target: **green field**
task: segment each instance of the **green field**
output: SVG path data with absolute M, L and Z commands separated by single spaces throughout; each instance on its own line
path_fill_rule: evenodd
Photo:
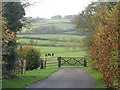
M 50 44 L 53 43 L 47 40 L 33 40 L 38 42 L 36 43 L 42 45 Z M 32 39 L 21 39 L 16 42 L 23 43 L 30 44 L 30 40 Z M 65 43 L 63 42 L 58 42 L 54 41 L 54 43 Z
M 57 64 L 58 64 L 57 61 L 57 57 L 82 57 L 86 56 L 86 52 L 85 52 L 84 48 L 80 47 L 79 42 L 74 45 L 78 44 L 79 45 L 73 48 L 74 47 L 67 47 L 66 45 L 74 44 L 76 39 L 79 41 L 84 38 L 84 36 L 68 35 L 61 35 L 51 34 L 53 35 L 45 34 L 41 34 L 39 35 L 19 35 L 20 37 L 24 36 L 25 37 L 32 37 L 37 38 L 35 37 L 40 38 L 46 38 L 50 40 L 37 40 L 38 44 L 41 45 L 49 45 L 47 44 L 51 45 L 49 44 L 64 46 L 62 47 L 55 47 L 51 46 L 53 47 L 47 46 L 33 46 L 36 48 L 39 50 L 40 50 L 41 56 L 42 59 L 45 60 L 49 60 L 51 61 L 47 62 L 47 64 L 48 66 L 55 65 L 57 68 Z M 30 44 L 30 39 L 21 39 L 16 42 Z M 63 40 L 67 40 L 66 42 L 54 41 L 49 41 L 52 39 Z M 45 54 L 52 54 L 50 53 L 54 53 L 54 56 L 45 56 Z M 56 63 L 52 64 L 48 64 L 49 63 L 53 63 L 51 62 L 56 62 Z M 71 42 L 69 41 L 74 40 Z M 72 67 L 74 67 L 73 65 Z
M 68 56 L 73 55 L 78 55 L 78 54 L 83 52 L 84 51 L 80 52 L 77 51 L 81 51 L 78 49 L 80 48 L 72 49 L 73 48 L 67 49 L 63 47 L 45 47 L 41 46 L 43 47 L 35 46 L 34 47 L 39 49 L 40 49 L 40 50 L 42 54 L 49 53 L 53 53 L 58 54 L 63 56 L 64 54 L 64 56 L 67 55 L 67 56 L 70 55 Z M 82 50 L 82 49 L 81 48 L 81 50 Z M 75 52 L 76 51 L 78 52 Z M 57 56 L 58 56 L 58 55 L 57 54 Z
M 44 40 L 32 40 L 36 42 L 37 42 L 38 45 L 52 45 L 63 46 L 67 43 L 65 42 L 54 41 Z M 16 41 L 19 43 L 21 43 L 30 44 L 30 40 L 32 39 L 21 39 Z
M 75 44 L 75 40 L 79 41 L 84 38 L 86 37 L 84 36 L 68 35 L 61 35 L 51 34 L 53 35 L 47 34 L 42 34 L 38 35 L 17 35 L 20 37 L 27 37 L 42 38 L 46 38 L 50 40 L 33 40 L 38 42 L 36 43 L 39 45 L 51 45 L 64 46 L 62 47 L 53 47 L 47 46 L 49 47 L 43 46 L 33 46 L 36 48 L 40 49 L 40 51 L 42 55 L 43 57 L 45 53 L 54 53 L 55 55 L 55 57 L 63 56 L 64 57 L 75 57 L 84 56 L 85 54 L 84 48 L 80 47 L 79 43 L 80 44 L 81 43 L 77 42 Z M 16 42 L 30 44 L 30 39 L 21 39 Z M 66 42 L 54 41 L 49 41 L 53 39 L 54 40 L 66 40 Z M 71 45 L 73 44 L 78 45 L 73 48 L 74 47 L 67 47 L 67 45 Z
M 84 38 L 86 36 L 80 36 L 74 35 L 70 35 L 56 34 L 38 34 L 34 35 L 17 35 L 20 37 L 24 36 L 25 37 L 33 37 L 42 38 L 51 39 L 55 39 L 66 40 L 77 39 L 78 40 Z
M 71 31 L 67 32 L 63 32 L 66 34 L 76 34 L 78 32 L 74 31 Z
M 25 37 L 38 38 L 49 39 L 47 40 L 38 40 L 33 39 L 33 41 L 37 41 L 37 45 L 54 45 L 58 47 L 50 46 L 33 46 L 36 48 L 39 50 L 40 50 L 41 56 L 42 59 L 53 60 L 48 62 L 50 63 L 55 62 L 57 62 L 57 57 L 83 57 L 87 55 L 86 52 L 82 46 L 81 48 L 81 40 L 86 37 L 84 36 L 73 35 L 61 34 L 29 34 L 25 35 L 18 35 L 18 37 Z M 70 21 L 66 19 L 61 19 L 57 20 L 59 19 L 54 20 L 52 19 L 53 20 L 48 20 L 36 23 L 35 22 L 32 28 L 36 28 L 46 26 L 53 25 L 57 27 L 63 29 L 61 30 L 66 30 L 72 28 L 73 28 L 72 24 L 70 24 Z M 30 44 L 30 40 L 32 39 L 21 39 L 16 42 Z M 52 54 L 50 53 L 54 53 L 54 56 L 45 56 L 45 54 Z M 53 64 L 48 64 L 51 65 L 56 65 L 57 67 L 57 63 Z M 75 34 L 75 31 L 71 31 L 73 32 L 68 32 L 66 33 L 70 33 L 74 32 Z M 60 42 L 59 40 L 63 40 L 65 42 Z
M 66 22 L 70 22 L 70 20 L 68 19 L 50 19 L 46 21 L 49 23 L 53 23 L 60 22 L 58 23 L 63 22 L 61 23 L 65 22 L 68 23 Z
M 68 19 L 52 19 L 48 20 L 45 20 L 41 22 L 36 23 L 35 22 L 31 28 L 33 29 L 43 27 L 50 26 L 54 26 L 62 30 L 68 30 L 73 28 L 75 26 L 71 24 L 70 25 L 70 20 Z
M 22 28 L 22 32 L 26 33 L 30 32 L 29 33 L 33 32 L 36 33 L 34 32 L 35 30 L 37 34 L 37 32 L 44 34 L 43 33 L 52 34 L 52 33 L 55 34 L 55 33 L 60 34 L 62 31 L 62 33 L 66 33 L 66 31 L 70 34 L 75 34 L 69 30 L 73 30 L 74 29 L 75 30 L 74 33 L 76 31 L 75 27 L 75 25 L 71 23 L 71 20 L 67 19 L 47 19 L 45 20 L 34 22 L 32 22 L 29 28 L 25 28 L 25 27 Z M 49 31 L 50 29 L 51 31 L 51 33 Z
M 43 27 L 52 26 L 54 26 L 62 30 L 68 30 L 73 28 L 73 25 L 71 24 L 59 23 L 57 23 L 53 24 L 55 23 L 48 24 L 44 23 L 46 24 L 41 23 L 43 24 L 39 23 L 35 24 L 37 25 L 32 26 L 32 29 Z

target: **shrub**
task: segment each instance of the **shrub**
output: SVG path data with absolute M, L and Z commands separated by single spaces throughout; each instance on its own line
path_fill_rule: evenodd
M 32 70 L 38 68 L 40 64 L 39 59 L 40 61 L 40 51 L 35 48 L 32 46 L 22 46 L 24 47 L 19 47 L 18 50 L 17 50 L 20 57 L 20 58 L 25 59 L 27 64 L 26 65 L 26 69 L 28 70 Z
M 26 69 L 29 70 L 29 69 L 32 70 L 38 68 L 40 64 L 39 63 L 40 54 L 39 51 L 33 48 L 31 48 L 28 52 L 26 59 L 27 60 L 27 64 Z

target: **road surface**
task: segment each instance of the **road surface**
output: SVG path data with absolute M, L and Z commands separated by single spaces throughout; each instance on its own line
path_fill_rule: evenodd
M 96 86 L 96 81 L 93 77 L 83 70 L 79 68 L 63 68 L 65 69 L 61 69 L 54 73 L 47 79 L 46 79 L 39 81 L 36 83 L 32 85 L 27 87 L 28 88 L 95 88 Z

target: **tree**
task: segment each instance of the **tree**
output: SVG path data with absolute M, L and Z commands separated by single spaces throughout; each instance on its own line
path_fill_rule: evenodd
M 120 81 L 117 81 L 120 79 L 119 76 L 119 67 L 118 62 L 120 59 L 119 60 L 118 50 L 118 46 L 119 38 L 118 40 L 119 34 L 119 32 L 118 34 L 120 28 L 119 26 L 120 22 L 119 24 L 120 17 L 119 19 L 120 13 L 120 2 L 116 3 L 116 2 L 101 2 L 97 3 L 93 4 L 95 5 L 89 5 L 83 13 L 77 16 L 75 21 L 76 27 L 80 28 L 81 32 L 87 33 L 85 32 L 87 31 L 89 32 L 87 36 L 84 41 L 86 42 L 85 46 L 89 48 L 89 56 L 90 56 L 92 61 L 93 67 L 100 71 L 104 78 L 104 80 L 107 84 L 108 87 L 118 88 L 120 84 Z M 92 6 L 94 7 L 93 8 L 95 9 L 92 9 Z M 87 38 L 90 37 L 92 38 Z M 90 22 L 91 20 L 91 24 Z
M 104 78 L 104 80 L 107 84 L 108 87 L 111 87 L 118 88 L 120 84 L 119 77 L 119 65 L 118 65 L 120 58 L 119 60 L 118 49 L 118 45 L 119 37 L 118 39 L 119 33 L 119 28 L 120 30 L 119 23 L 120 18 L 118 16 L 120 15 L 119 10 L 120 3 L 115 4 L 115 7 L 112 3 L 113 6 L 111 8 L 108 6 L 112 4 L 110 3 L 101 3 L 101 5 L 99 5 L 97 14 L 92 17 L 94 19 L 100 22 L 96 23 L 96 31 L 94 35 L 92 36 L 95 38 L 92 45 L 90 46 L 91 56 L 93 57 L 92 61 L 93 60 L 94 67 L 98 69 L 102 74 Z
M 62 18 L 61 15 L 57 15 L 50 18 L 54 19 L 61 19 Z
M 75 15 L 67 15 L 63 18 L 68 19 L 74 19 L 75 17 Z
M 39 61 L 40 55 L 39 51 L 33 48 L 31 49 L 30 49 L 28 53 L 26 58 L 27 62 L 27 64 L 26 69 L 29 70 L 37 69 L 39 67 L 40 63 Z
M 22 19 L 25 14 L 25 12 L 22 4 L 20 3 L 22 2 L 3 2 L 2 5 L 3 5 L 2 16 L 5 22 L 3 25 L 3 28 L 2 33 L 3 31 L 2 44 L 3 44 L 2 47 L 3 55 L 2 53 L 3 58 L 2 59 L 4 63 L 3 64 L 3 77 L 6 78 L 10 78 L 15 76 L 14 72 L 13 71 L 15 68 L 15 63 L 17 59 L 17 54 L 15 48 L 17 47 L 16 42 L 17 36 L 16 38 L 16 33 L 18 30 L 19 32 L 22 27 L 23 26 L 20 20 Z
M 21 29 L 23 25 L 20 20 L 21 19 L 22 19 L 25 14 L 24 8 L 23 7 L 21 3 L 19 2 L 4 2 L 4 6 L 2 6 L 6 9 L 3 9 L 3 13 L 2 16 L 5 17 L 5 18 L 7 22 L 6 24 L 7 28 L 13 32 L 21 31 L 19 30 Z
M 95 33 L 95 24 L 97 21 L 93 19 L 92 18 L 93 15 L 97 13 L 97 6 L 101 3 L 95 2 L 92 3 L 86 7 L 86 9 L 76 16 L 72 21 L 73 24 L 75 24 L 75 26 L 78 30 L 78 32 L 77 30 L 78 34 L 85 36 L 86 36 L 83 40 L 85 50 L 87 50 L 88 56 L 90 54 L 89 49 L 90 51 L 90 47 L 92 44 L 94 39 L 92 35 Z M 80 43 L 81 45 L 81 42 Z
M 99 3 L 95 2 L 97 3 L 92 3 L 89 5 L 88 6 L 84 11 L 81 11 L 83 12 L 79 14 L 75 17 L 76 18 L 72 20 L 72 23 L 75 24 L 75 25 L 78 30 L 78 34 L 79 32 L 82 33 L 84 35 L 89 35 L 94 33 L 95 31 L 94 24 L 97 22 L 90 17 L 93 16 L 96 12 L 96 8 Z
M 76 18 L 72 20 L 72 23 L 76 25 L 75 26 L 78 30 L 78 34 L 79 32 L 81 36 L 81 34 L 85 36 L 86 36 L 83 40 L 85 41 L 83 42 L 85 47 L 88 52 L 88 54 L 90 54 L 89 49 L 90 51 L 90 47 L 93 43 L 94 37 L 93 36 L 96 31 L 96 27 L 95 27 L 97 22 L 98 24 L 99 22 L 99 21 L 92 18 L 92 16 L 97 15 L 98 15 L 98 7 L 100 7 L 104 5 L 104 3 L 102 2 L 92 2 L 92 3 L 88 5 L 84 11 L 81 11 L 83 12 L 79 14 L 75 17 Z M 116 3 L 117 2 L 110 3 L 112 2 L 107 2 L 106 5 L 109 9 L 110 11 L 111 7 L 113 7 Z

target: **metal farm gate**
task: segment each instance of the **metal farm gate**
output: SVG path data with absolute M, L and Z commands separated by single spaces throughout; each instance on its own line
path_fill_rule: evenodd
M 86 57 L 47 57 L 49 58 L 44 58 L 41 62 L 41 66 L 40 67 L 41 69 L 46 68 L 55 67 L 68 66 L 82 66 L 86 67 L 89 65 L 87 63 L 90 63 L 86 61 L 88 60 L 87 59 Z
M 65 66 L 81 66 L 81 65 L 85 67 L 87 67 L 87 63 L 88 63 L 85 57 L 58 57 L 58 67 Z

